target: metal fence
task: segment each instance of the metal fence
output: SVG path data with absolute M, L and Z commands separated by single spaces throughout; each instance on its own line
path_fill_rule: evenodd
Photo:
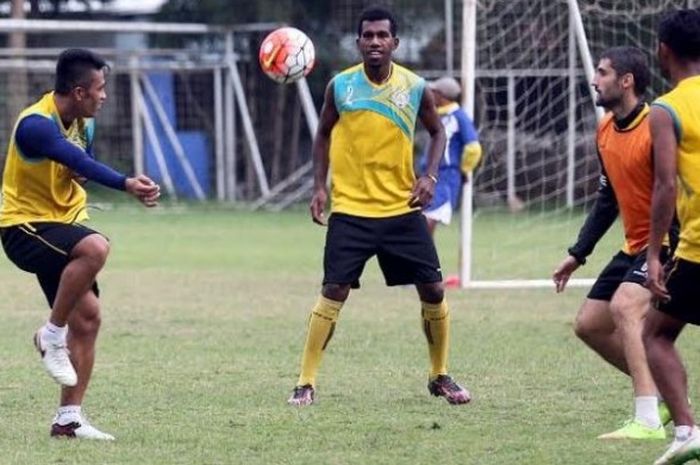
M 260 24 L 231 28 L 193 24 L 136 23 L 76 21 L 0 20 L 0 34 L 27 34 L 27 49 L 0 49 L 0 145 L 6 147 L 18 112 L 52 89 L 56 58 L 62 49 L 70 47 L 87 47 L 107 58 L 111 68 L 108 80 L 108 101 L 97 118 L 96 155 L 105 162 L 127 172 L 147 173 L 163 184 L 165 191 L 171 198 L 214 199 L 222 201 L 250 201 L 268 196 L 271 182 L 276 183 L 309 161 L 300 148 L 310 146 L 310 129 L 315 129 L 316 113 L 305 80 L 294 86 L 277 86 L 265 79 L 245 46 L 243 55 L 236 50 L 237 44 L 248 45 L 251 35 L 261 35 L 279 24 Z

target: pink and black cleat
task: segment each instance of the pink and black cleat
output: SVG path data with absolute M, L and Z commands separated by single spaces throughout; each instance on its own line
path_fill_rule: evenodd
M 304 406 L 311 405 L 314 401 L 314 397 L 315 391 L 312 385 L 307 384 L 305 385 L 296 386 L 293 390 L 293 392 L 287 402 L 289 405 L 300 406 Z
M 459 385 L 448 375 L 442 374 L 428 382 L 428 390 L 433 396 L 444 397 L 451 405 L 457 405 L 469 403 L 471 399 L 471 394 L 466 389 Z

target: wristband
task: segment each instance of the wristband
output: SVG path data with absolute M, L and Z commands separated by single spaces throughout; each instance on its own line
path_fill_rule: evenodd
M 572 249 L 574 248 L 569 248 L 567 251 L 569 255 L 573 257 L 577 262 L 580 266 L 582 266 L 586 264 L 586 258 L 577 253 Z
M 439 182 L 437 176 L 430 174 L 426 174 L 426 178 L 427 177 L 433 181 L 435 183 Z

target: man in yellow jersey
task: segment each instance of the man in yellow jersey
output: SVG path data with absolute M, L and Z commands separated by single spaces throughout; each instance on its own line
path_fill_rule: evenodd
M 324 277 L 321 295 L 311 313 L 298 383 L 287 403 L 294 405 L 308 405 L 314 402 L 316 376 L 322 355 L 334 331 L 340 310 L 352 289 L 359 287 L 359 279 L 367 260 L 376 255 L 388 285 L 415 284 L 421 301 L 423 326 L 428 342 L 431 365 L 428 388 L 432 395 L 445 397 L 450 404 L 464 404 L 470 400 L 470 394 L 446 373 L 449 338 L 449 316 L 437 254 L 420 208 L 429 204 L 434 192 L 440 158 L 445 147 L 445 134 L 434 105 L 434 100 L 423 79 L 392 61 L 392 55 L 398 46 L 396 21 L 390 12 L 381 8 L 370 8 L 359 17 L 357 44 L 364 62 L 340 73 L 332 79 L 326 90 L 318 129 L 313 146 L 314 170 L 314 193 L 309 207 L 313 221 L 322 225 L 326 224 L 324 213 L 328 196 L 326 183 L 329 166 L 331 171 L 331 215 L 328 222 L 324 259 Z M 419 116 L 430 135 L 429 158 L 425 175 L 416 179 L 413 168 L 413 142 L 415 123 Z
M 650 124 L 654 151 L 654 188 L 652 202 L 650 244 L 647 252 L 649 289 L 659 299 L 657 308 L 650 311 L 645 322 L 644 339 L 650 368 L 660 393 L 668 404 L 675 426 L 674 440 L 666 452 L 656 461 L 654 465 L 681 464 L 700 457 L 700 431 L 696 425 L 688 401 L 687 374 L 674 343 L 687 323 L 700 325 L 700 113 L 698 105 L 700 101 L 700 9 L 686 9 L 672 12 L 663 18 L 659 25 L 658 59 L 662 71 L 675 87 L 652 104 Z M 659 257 L 665 231 L 672 220 L 675 205 L 680 223 L 680 238 L 666 281 Z
M 94 117 L 106 99 L 105 85 L 108 66 L 100 57 L 85 49 L 69 49 L 60 54 L 56 67 L 55 88 L 21 113 L 11 136 L 3 176 L 0 233 L 4 250 L 9 259 L 22 270 L 35 274 L 51 309 L 48 322 L 35 333 L 34 342 L 47 372 L 61 387 L 60 406 L 51 428 L 51 435 L 112 441 L 113 436 L 99 430 L 86 421 L 81 411 L 81 406 L 91 375 L 94 362 L 95 342 L 100 324 L 99 290 L 95 278 L 104 265 L 109 251 L 109 244 L 105 237 L 81 224 L 86 218 L 86 193 L 78 181 L 88 179 L 112 188 L 128 192 L 147 206 L 156 206 L 160 188 L 147 176 L 127 177 L 96 161 L 93 154 Z
M 642 338 L 644 319 L 651 301 L 651 293 L 644 287 L 646 278 L 646 248 L 649 240 L 651 199 L 653 182 L 652 146 L 648 118 L 650 109 L 643 98 L 651 78 L 645 54 L 635 47 L 615 47 L 602 52 L 592 85 L 598 94 L 596 104 L 609 111 L 598 126 L 597 144 L 601 173 L 597 199 L 580 231 L 575 245 L 568 249 L 568 255 L 555 270 L 553 277 L 557 292 L 563 291 L 571 275 L 582 265 L 617 217 L 621 216 L 624 232 L 624 245 L 602 271 L 577 314 L 575 325 L 575 334 L 605 360 L 622 372 L 630 376 L 635 396 L 635 416 L 616 431 L 600 435 L 599 439 L 664 439 L 666 435 L 663 424 L 671 420 L 664 404 L 660 414 L 657 392 L 646 359 Z

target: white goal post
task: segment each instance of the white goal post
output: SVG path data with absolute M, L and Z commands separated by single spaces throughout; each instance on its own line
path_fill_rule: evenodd
M 661 93 L 666 86 L 653 60 L 656 47 L 656 25 L 663 14 L 670 9 L 695 6 L 691 0 L 624 0 L 613 2 L 590 0 L 462 0 L 461 74 L 463 86 L 463 107 L 476 122 L 484 152 L 482 165 L 463 187 L 461 214 L 459 273 L 462 288 L 552 287 L 551 273 L 573 243 L 587 211 L 595 198 L 599 171 L 595 146 L 595 130 L 603 111 L 594 105 L 595 96 L 591 85 L 597 55 L 607 48 L 615 46 L 635 46 L 645 51 L 650 59 L 653 78 L 648 100 Z M 579 270 L 569 285 L 590 285 L 601 267 L 622 245 L 622 236 L 617 225 L 596 248 L 596 263 Z

